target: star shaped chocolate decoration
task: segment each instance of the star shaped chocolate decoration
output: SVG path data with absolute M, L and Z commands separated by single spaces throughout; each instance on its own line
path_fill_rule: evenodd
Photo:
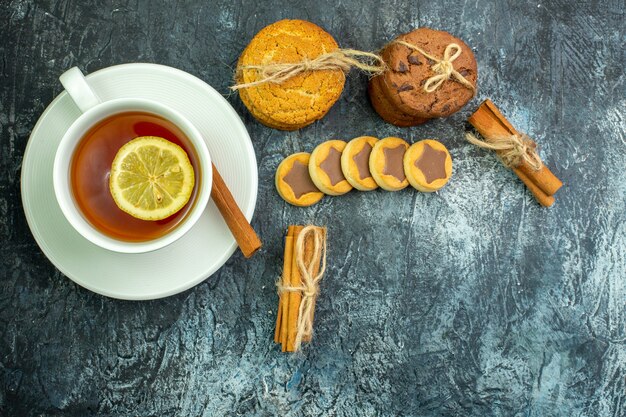
M 372 149 L 372 147 L 369 143 L 365 143 L 362 149 L 356 154 L 352 158 L 356 165 L 359 173 L 359 178 L 362 180 L 372 177 L 369 168 L 369 160 Z
M 394 148 L 384 148 L 383 151 L 385 159 L 385 165 L 383 170 L 383 174 L 388 175 L 395 177 L 398 181 L 403 182 L 406 178 L 403 166 L 403 158 L 406 151 L 406 146 L 400 145 Z
M 309 173 L 308 166 L 299 161 L 295 161 L 292 167 L 289 171 L 282 179 L 289 185 L 297 199 L 306 194 L 312 192 L 319 192 L 319 191 L 312 181 Z
M 415 161 L 414 165 L 422 171 L 427 182 L 430 183 L 438 179 L 443 179 L 447 177 L 445 168 L 445 164 L 447 156 L 446 152 L 434 149 L 429 144 L 425 144 L 423 152 L 419 159 Z
M 342 153 L 338 151 L 333 147 L 330 147 L 329 153 L 326 159 L 319 165 L 322 170 L 328 175 L 331 185 L 334 186 L 345 179 L 341 167 L 341 157 Z

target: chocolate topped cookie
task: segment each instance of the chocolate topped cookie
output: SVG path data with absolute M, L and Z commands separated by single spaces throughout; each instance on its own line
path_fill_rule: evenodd
M 381 75 L 372 79 L 370 83 L 376 84 L 388 103 L 387 110 L 391 109 L 401 115 L 401 123 L 411 117 L 422 119 L 449 116 L 462 108 L 475 94 L 477 78 L 477 64 L 472 51 L 463 41 L 446 32 L 425 28 L 421 28 L 400 36 L 386 46 L 381 54 L 389 69 Z M 370 94 L 378 91 L 370 88 Z M 388 115 L 382 118 L 389 119 Z M 378 102 L 384 101 L 378 98 Z
M 371 152 L 378 140 L 377 138 L 369 136 L 361 136 L 353 139 L 348 143 L 343 151 L 341 158 L 341 167 L 346 180 L 355 188 L 361 191 L 370 191 L 379 188 L 373 177 L 369 169 L 369 163 Z
M 378 141 L 374 146 L 370 154 L 369 166 L 371 174 L 378 185 L 383 189 L 389 191 L 398 191 L 408 186 L 408 181 L 405 174 L 403 163 L 404 155 L 409 146 L 407 142 L 400 138 L 394 137 L 388 137 Z
M 289 203 L 298 206 L 309 206 L 318 202 L 324 195 L 315 185 L 310 177 L 308 166 L 310 158 L 310 154 L 306 153 L 296 153 L 284 159 L 278 166 L 275 177 L 275 186 L 280 196 Z
M 381 77 L 377 77 L 371 80 L 368 87 L 369 96 L 373 107 L 378 114 L 382 118 L 387 122 L 402 127 L 406 127 L 419 125 L 424 123 L 429 120 L 429 119 L 412 116 L 404 113 L 397 109 L 389 100 L 386 93 L 382 89 L 380 85 Z
M 452 174 L 452 159 L 447 149 L 441 142 L 430 139 L 426 139 L 413 144 L 404 155 L 403 163 L 406 176 L 410 184 L 416 189 L 423 192 L 433 192 L 438 190 L 444 186 L 449 180 Z
M 309 171 L 312 181 L 319 190 L 326 194 L 335 196 L 344 194 L 350 191 L 353 187 L 346 179 L 342 170 L 341 161 L 342 153 L 346 146 L 346 142 L 339 140 L 331 140 L 318 145 L 314 150 L 311 155 L 309 163 Z
M 341 69 L 323 70 L 305 71 L 278 84 L 269 82 L 243 88 L 238 91 L 243 102 L 255 118 L 269 127 L 285 130 L 294 130 L 305 126 L 323 117 L 340 96 L 345 82 L 345 75 Z M 333 37 L 315 24 L 301 20 L 281 20 L 264 28 L 253 38 L 240 57 L 236 79 L 237 84 L 255 83 L 263 78 L 262 70 L 250 66 L 264 66 L 275 64 L 299 63 L 339 49 Z

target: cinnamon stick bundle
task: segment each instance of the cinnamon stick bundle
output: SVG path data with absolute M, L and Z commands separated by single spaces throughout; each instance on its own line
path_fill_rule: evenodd
M 282 344 L 282 351 L 295 352 L 299 350 L 302 342 L 310 342 L 312 335 L 312 328 L 316 301 L 319 291 L 319 282 L 322 278 L 325 268 L 326 236 L 326 229 L 314 226 L 295 226 L 289 226 L 285 242 L 283 273 L 277 285 L 280 298 L 277 315 L 274 342 Z
M 539 159 L 539 167 L 534 167 L 525 159 L 520 159 L 518 163 L 511 168 L 527 187 L 541 205 L 547 207 L 553 205 L 555 201 L 554 194 L 560 189 L 563 184 Z M 502 138 L 511 137 L 519 138 L 524 136 L 519 133 L 503 115 L 491 100 L 486 99 L 479 107 L 474 114 L 471 115 L 468 121 L 480 134 L 489 143 L 494 143 Z M 504 152 L 496 150 L 496 153 L 502 157 Z M 536 155 L 533 142 L 533 148 L 532 152 Z

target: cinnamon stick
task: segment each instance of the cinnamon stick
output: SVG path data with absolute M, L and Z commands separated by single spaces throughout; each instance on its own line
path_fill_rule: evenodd
M 283 275 L 283 285 L 291 286 L 291 282 L 294 268 L 294 248 L 297 235 L 301 229 L 297 230 L 298 226 L 289 226 L 288 231 L 288 235 L 286 238 L 286 252 L 289 247 L 287 255 L 284 261 L 287 270 Z M 290 293 L 281 293 L 282 304 L 281 319 L 280 342 L 282 346 L 282 352 L 286 351 L 287 345 L 289 322 Z
M 247 258 L 251 257 L 262 245 L 261 241 L 240 209 L 235 201 L 226 184 L 214 164 L 213 166 L 213 181 L 211 194 L 212 198 L 234 237 L 244 256 Z
M 309 265 L 312 261 L 313 254 L 314 250 L 314 240 L 312 235 L 308 235 L 310 236 L 307 236 L 304 242 L 304 253 L 303 257 L 305 265 Z M 302 340 L 307 341 L 307 338 L 310 338 L 310 334 L 309 336 L 304 336 Z M 315 275 L 317 274 L 313 274 L 311 275 Z
M 544 164 L 539 170 L 535 170 L 522 160 L 518 167 L 513 167 L 513 170 L 529 189 L 533 194 L 539 203 L 545 206 L 551 206 L 554 202 L 554 198 L 550 198 L 560 189 L 563 184 Z M 516 135 L 520 134 L 503 115 L 491 100 L 486 99 L 470 117 L 468 121 L 484 138 L 488 142 L 492 139 L 498 137 Z
M 293 352 L 295 349 L 295 341 L 297 330 L 298 315 L 301 301 L 302 301 L 302 293 L 298 291 L 291 291 L 287 293 L 288 305 L 287 321 L 284 323 L 286 328 L 286 341 L 282 343 L 284 351 Z M 302 285 L 302 279 L 300 270 L 297 264 L 297 258 L 294 250 L 293 256 L 291 258 L 292 264 L 289 285 L 292 287 L 297 287 Z M 302 226 L 294 226 L 293 241 L 293 245 L 295 246 L 299 235 L 304 227 Z
M 546 194 L 523 172 L 517 168 L 513 168 L 513 171 L 517 174 L 520 179 L 526 186 L 540 204 L 545 207 L 549 207 L 553 205 L 555 201 L 555 197 Z
M 313 248 L 314 242 L 312 238 L 309 238 L 305 244 L 305 248 L 309 247 L 305 255 L 305 261 L 310 264 L 313 253 Z M 320 263 L 318 262 L 313 265 L 313 271 L 312 275 L 314 276 L 318 274 L 320 269 Z M 312 338 L 312 334 L 303 336 L 303 342 L 310 342 Z M 311 311 L 310 318 L 311 322 L 315 321 L 314 320 L 315 307 L 315 303 Z M 326 238 L 326 229 L 323 227 L 322 231 L 324 238 Z
M 285 284 L 290 281 L 294 245 L 293 244 L 293 234 L 294 230 L 293 226 L 290 226 L 287 231 L 287 235 L 285 239 L 284 258 L 283 270 L 281 279 L 284 285 Z M 280 294 L 274 339 L 275 343 L 281 343 L 283 326 L 283 316 L 287 311 L 286 301 L 287 299 L 287 294 L 282 293 Z

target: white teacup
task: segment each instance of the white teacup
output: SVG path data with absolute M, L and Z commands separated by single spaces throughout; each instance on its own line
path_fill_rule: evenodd
M 162 104 L 151 100 L 136 98 L 122 98 L 102 102 L 91 88 L 80 70 L 75 66 L 60 76 L 60 80 L 66 90 L 83 114 L 72 124 L 62 139 L 56 153 L 53 169 L 53 181 L 55 194 L 59 205 L 65 217 L 75 230 L 92 243 L 108 250 L 125 253 L 140 253 L 160 249 L 174 242 L 190 230 L 202 214 L 209 200 L 212 186 L 212 163 L 206 144 L 197 128 L 180 113 Z M 139 242 L 131 242 L 115 239 L 100 232 L 86 219 L 77 205 L 72 191 L 70 174 L 71 162 L 76 147 L 87 132 L 101 121 L 113 115 L 127 112 L 140 112 L 152 114 L 165 119 L 177 126 L 184 134 L 194 149 L 199 172 L 195 173 L 197 184 L 197 191 L 192 206 L 182 221 L 172 230 L 157 239 Z

